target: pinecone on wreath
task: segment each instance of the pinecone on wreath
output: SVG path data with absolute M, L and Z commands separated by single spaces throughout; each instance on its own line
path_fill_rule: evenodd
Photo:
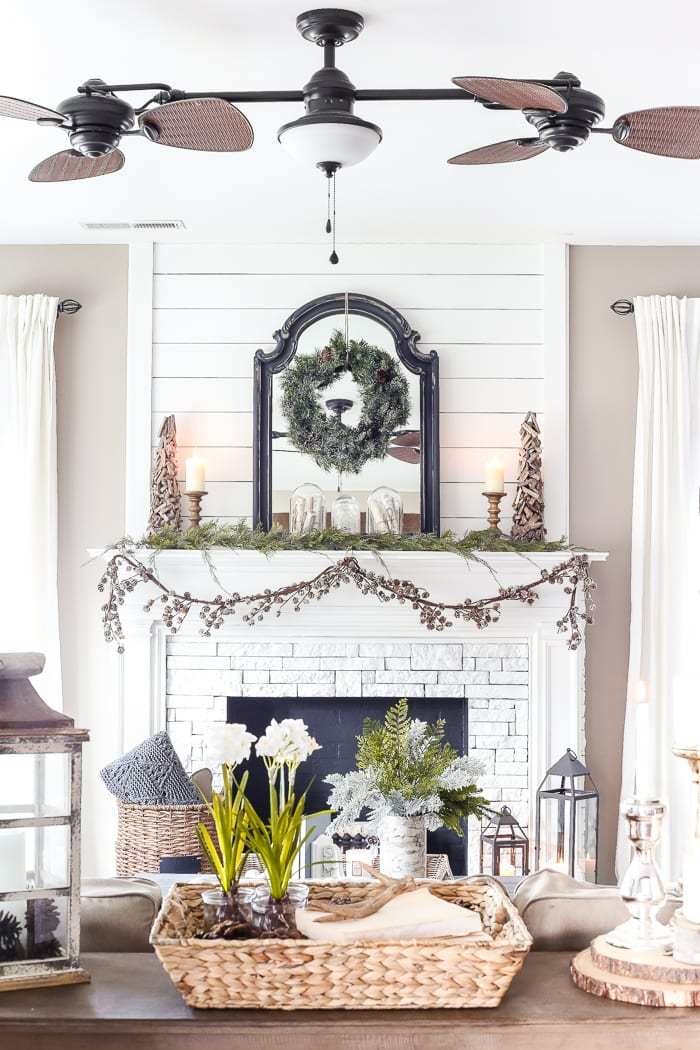
M 376 373 L 376 379 L 378 383 L 384 385 L 389 381 L 390 377 L 389 372 L 385 369 L 379 368 Z
M 511 539 L 527 542 L 539 542 L 544 540 L 546 532 L 544 525 L 544 500 L 543 491 L 541 435 L 535 412 L 528 412 L 520 427 L 520 439 L 519 466 L 516 493 L 513 505 L 514 510 L 511 531 Z
M 320 361 L 325 364 L 330 363 L 333 357 L 333 349 L 329 346 L 325 346 L 322 350 L 320 354 Z

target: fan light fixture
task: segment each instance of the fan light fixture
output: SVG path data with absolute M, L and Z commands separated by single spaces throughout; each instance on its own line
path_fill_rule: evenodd
M 327 112 L 308 114 L 281 127 L 278 132 L 278 141 L 295 159 L 303 163 L 314 164 L 327 174 L 329 168 L 335 170 L 355 165 L 366 159 L 376 148 L 382 140 L 382 133 L 379 127 L 352 114 Z

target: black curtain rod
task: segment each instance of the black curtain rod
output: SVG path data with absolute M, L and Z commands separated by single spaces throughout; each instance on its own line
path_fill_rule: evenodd
M 66 299 L 59 302 L 57 309 L 57 314 L 66 314 L 71 315 L 77 313 L 82 308 L 82 304 L 72 299 Z
M 627 299 L 620 299 L 611 304 L 610 309 L 619 316 L 627 316 L 634 313 L 634 305 L 632 301 Z

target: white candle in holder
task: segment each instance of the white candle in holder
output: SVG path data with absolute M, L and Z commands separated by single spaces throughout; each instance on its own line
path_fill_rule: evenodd
M 185 492 L 201 492 L 205 491 L 205 461 L 198 456 L 197 450 L 195 450 L 193 456 L 187 459 L 185 465 L 186 476 L 185 481 Z
M 485 491 L 491 493 L 501 493 L 505 491 L 504 480 L 504 463 L 498 458 L 492 458 L 485 463 Z
M 632 698 L 635 703 L 635 794 L 637 798 L 646 800 L 654 798 L 653 790 L 651 742 L 650 697 L 648 682 L 639 679 L 632 692 Z

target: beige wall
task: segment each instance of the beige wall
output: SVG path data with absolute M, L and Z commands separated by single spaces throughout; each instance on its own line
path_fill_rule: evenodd
M 572 247 L 570 255 L 570 499 L 571 538 L 574 542 L 610 552 L 610 562 L 596 569 L 598 606 L 595 625 L 588 633 L 586 668 L 587 723 L 587 760 L 601 793 L 601 842 L 602 878 L 612 880 L 620 780 L 629 634 L 630 594 L 629 569 L 637 367 L 637 355 L 634 318 L 617 317 L 608 307 L 616 299 L 648 294 L 700 295 L 700 247 L 590 247 Z
M 86 565 L 86 550 L 122 536 L 124 528 L 125 398 L 128 252 L 127 246 L 31 246 L 0 246 L 0 293 L 13 294 L 39 292 L 80 301 L 84 308 L 74 316 L 59 316 L 56 327 L 55 348 L 57 383 L 58 450 L 59 601 L 64 707 L 80 724 L 90 729 L 92 741 L 85 747 L 85 794 L 102 790 L 98 780 L 98 768 L 113 756 L 117 713 L 107 703 L 108 691 L 102 677 L 105 664 L 98 614 L 97 565 Z M 85 806 L 84 853 L 87 873 L 99 830 L 93 826 L 95 807 Z M 105 710 L 99 720 L 94 717 L 94 698 L 105 695 Z

